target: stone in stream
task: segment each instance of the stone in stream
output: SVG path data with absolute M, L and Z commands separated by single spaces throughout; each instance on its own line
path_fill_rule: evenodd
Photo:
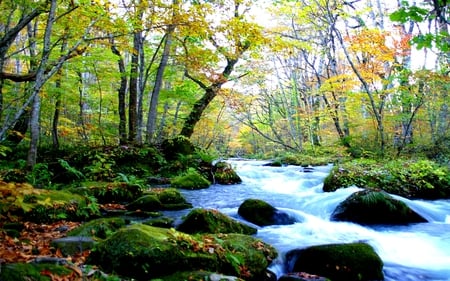
M 248 221 L 255 224 L 259 226 L 278 225 L 286 225 L 293 224 L 297 222 L 297 220 L 286 213 L 277 209 L 268 203 L 262 200 L 256 199 L 247 199 L 240 205 L 238 210 L 238 214 Z
M 354 193 L 338 205 L 331 216 L 331 220 L 336 221 L 347 221 L 365 225 L 374 225 L 378 224 L 395 225 L 403 225 L 411 223 L 420 223 L 428 221 L 412 210 L 403 202 L 395 199 L 387 193 L 378 191 L 366 190 L 362 190 Z
M 288 267 L 288 272 L 305 272 L 326 277 L 334 281 L 367 281 L 384 280 L 383 267 L 383 262 L 371 246 L 365 243 L 343 243 L 339 244 L 328 244 L 308 247 L 303 249 L 297 249 L 289 251 L 286 255 Z

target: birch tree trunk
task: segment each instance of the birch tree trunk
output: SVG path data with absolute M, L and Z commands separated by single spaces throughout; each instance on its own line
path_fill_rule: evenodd
M 40 116 L 41 100 L 39 94 L 46 80 L 46 76 L 45 72 L 51 51 L 51 39 L 57 4 L 57 0 L 51 0 L 44 36 L 44 40 L 41 61 L 36 73 L 36 79 L 31 93 L 32 100 L 30 122 L 30 145 L 27 160 L 27 167 L 31 170 L 36 163 L 40 130 Z

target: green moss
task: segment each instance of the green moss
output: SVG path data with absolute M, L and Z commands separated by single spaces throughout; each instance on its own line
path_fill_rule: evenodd
M 347 280 L 351 281 L 368 280 L 384 280 L 382 268 L 383 268 L 383 262 L 370 245 L 363 243 L 350 243 L 348 244 L 334 244 L 314 246 L 301 250 L 300 251 L 292 271 L 299 272 L 306 272 L 330 278 L 332 280 Z M 288 257 L 292 254 L 289 252 Z
M 171 229 L 165 229 L 138 224 L 134 224 L 129 227 L 121 229 L 109 238 L 99 243 L 89 256 L 88 263 L 99 265 L 104 271 L 111 272 L 141 280 L 145 280 L 153 278 L 162 278 L 173 273 L 174 269 L 178 271 L 199 270 L 218 272 L 223 274 L 243 277 L 247 280 L 252 281 L 260 280 L 271 260 L 277 256 L 276 250 L 269 245 L 248 235 L 236 234 L 225 234 L 191 235 Z
M 450 168 L 441 166 L 434 162 L 426 159 L 418 160 L 413 160 L 399 159 L 385 162 L 363 159 L 359 159 L 353 161 L 340 164 L 333 168 L 331 172 L 327 177 L 324 182 L 323 190 L 327 192 L 341 188 L 345 188 L 354 185 L 365 188 L 379 190 L 383 190 L 389 193 L 398 195 L 409 198 L 436 199 L 450 198 Z
M 83 224 L 67 233 L 68 236 L 84 236 L 96 238 L 104 239 L 108 237 L 114 233 L 114 232 L 128 224 L 123 218 L 99 218 L 101 219 L 96 219 Z
M 273 224 L 273 217 L 277 209 L 266 202 L 262 200 L 256 199 L 246 199 L 240 206 L 237 213 L 247 220 L 251 222 L 260 226 L 264 226 Z
M 99 244 L 89 257 L 88 263 L 99 264 L 106 272 L 116 272 L 120 274 L 142 280 L 172 273 L 174 267 L 178 270 L 188 269 L 193 266 L 198 269 L 211 267 L 215 269 L 214 255 L 201 252 L 182 250 L 179 245 L 169 240 L 170 235 L 169 230 L 140 224 L 136 224 L 124 229 L 120 230 L 103 242 Z
M 258 231 L 256 229 L 234 220 L 231 218 L 215 210 L 199 209 L 194 209 L 185 217 L 183 222 L 179 225 L 177 229 L 184 232 L 189 233 L 239 233 L 251 235 L 256 233 Z
M 171 186 L 175 188 L 188 189 L 192 190 L 199 189 L 208 188 L 211 184 L 208 180 L 197 171 L 195 169 L 191 168 L 187 170 L 187 172 L 183 174 L 173 178 L 171 181 Z
M 162 204 L 170 204 L 187 203 L 180 191 L 174 188 L 166 188 L 157 193 L 158 198 Z
M 148 194 L 150 195 L 145 195 L 137 199 L 126 206 L 128 211 L 129 210 L 137 210 L 150 212 L 155 211 L 162 209 L 162 205 L 159 199 L 156 195 L 152 194 Z
M 17 263 L 15 264 L 10 264 L 2 265 L 0 273 L 0 280 L 5 281 L 48 281 L 52 280 L 49 275 L 61 276 L 65 276 L 71 274 L 72 270 L 64 266 L 51 264 L 44 264 L 22 263 Z M 46 274 L 42 274 L 45 272 Z
M 241 179 L 233 169 L 229 163 L 223 162 L 218 162 L 214 167 L 213 172 L 214 170 L 214 178 L 217 184 L 232 184 L 241 183 L 242 181 Z

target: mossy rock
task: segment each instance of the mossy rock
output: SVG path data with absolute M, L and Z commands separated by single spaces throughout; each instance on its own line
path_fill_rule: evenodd
M 223 214 L 216 210 L 202 209 L 198 208 L 193 210 L 186 216 L 181 224 L 177 228 L 177 230 L 187 233 L 191 234 L 198 233 L 238 233 L 251 235 L 256 234 L 257 230 L 254 228 L 242 223 L 235 220 Z
M 192 204 L 187 202 L 185 198 L 183 196 L 180 191 L 174 188 L 163 188 L 156 192 L 157 196 L 162 205 L 163 210 L 180 210 L 190 208 L 192 208 Z
M 346 243 L 342 244 L 332 244 L 313 246 L 299 250 L 292 250 L 286 254 L 287 263 L 290 264 L 292 261 L 293 267 L 288 269 L 289 272 L 305 272 L 329 278 L 334 281 L 357 281 L 380 280 L 384 280 L 383 269 L 383 262 L 371 246 L 365 243 Z
M 101 203 L 127 203 L 135 200 L 143 195 L 143 189 L 141 185 L 137 184 L 132 184 L 124 182 L 88 182 L 83 184 L 88 185 L 88 192 L 93 196 Z
M 197 171 L 196 170 L 191 168 L 185 173 L 181 175 L 174 177 L 171 181 L 171 186 L 174 188 L 179 188 L 183 189 L 194 190 L 207 188 L 212 184 L 206 178 Z
M 162 216 L 157 218 L 152 218 L 145 221 L 143 224 L 156 227 L 167 228 L 172 228 L 174 225 L 174 221 L 176 221 L 172 218 Z
M 448 166 L 441 165 L 429 160 L 411 160 L 401 159 L 383 162 L 367 159 L 361 159 L 348 162 L 342 163 L 334 167 L 324 181 L 323 190 L 326 192 L 331 192 L 341 188 L 345 188 L 351 186 L 356 186 L 374 190 L 382 190 L 390 194 L 395 194 L 406 198 L 431 200 L 440 199 L 446 199 L 450 198 L 450 170 Z
M 364 225 L 374 225 L 378 224 L 395 225 L 403 225 L 411 223 L 417 223 L 426 222 L 428 221 L 410 208 L 403 202 L 395 199 L 387 193 L 383 192 L 367 190 L 363 190 L 354 193 L 338 205 L 331 215 L 331 220 L 336 221 L 348 221 Z
M 268 203 L 262 200 L 256 199 L 247 199 L 238 207 L 238 214 L 248 221 L 255 224 L 259 226 L 278 225 L 285 225 L 292 224 L 296 222 L 295 218 L 289 216 L 288 214 L 277 209 Z
M 32 185 L 25 183 L 7 183 L 0 181 L 0 204 L 2 212 L 7 212 L 12 215 L 23 218 L 22 219 L 38 223 L 46 223 L 65 219 L 75 221 L 89 219 L 100 215 L 98 205 L 89 198 L 85 196 L 61 190 L 51 190 L 34 188 Z
M 166 229 L 139 224 L 135 224 L 118 231 L 109 238 L 99 243 L 88 258 L 88 263 L 98 265 L 106 272 L 114 272 L 124 276 L 141 280 L 146 280 L 170 275 L 177 271 L 191 271 L 200 270 L 217 272 L 222 274 L 241 277 L 245 275 L 249 281 L 259 280 L 269 264 L 277 255 L 276 249 L 253 237 L 241 234 L 191 235 L 171 229 Z
M 133 211 L 138 210 L 147 212 L 151 212 L 161 210 L 163 206 L 158 197 L 159 196 L 157 196 L 153 194 L 148 194 L 150 195 L 145 195 L 137 199 L 126 206 L 127 210 L 129 210 Z
M 68 232 L 66 236 L 79 236 L 90 237 L 94 238 L 105 239 L 111 235 L 116 231 L 121 228 L 130 223 L 130 222 L 122 218 L 118 218 L 115 217 L 111 218 L 101 218 L 92 220 L 88 222 L 84 223 Z
M 61 265 L 49 264 L 43 263 L 39 264 L 35 263 L 14 263 L 10 264 L 1 264 L 0 279 L 2 281 L 49 281 L 58 279 L 59 280 L 65 280 L 74 274 L 73 270 L 65 266 Z M 53 276 L 56 279 L 52 279 Z
M 215 183 L 220 184 L 237 184 L 242 182 L 242 180 L 229 163 L 222 161 L 220 161 L 213 166 L 213 172 Z

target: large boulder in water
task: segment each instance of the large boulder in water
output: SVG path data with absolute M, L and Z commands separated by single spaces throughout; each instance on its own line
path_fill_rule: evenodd
M 216 210 L 202 209 L 198 208 L 193 210 L 186 216 L 181 224 L 177 228 L 177 230 L 187 233 L 191 234 L 198 233 L 238 233 L 245 234 L 249 235 L 256 234 L 257 229 L 235 220 L 223 214 Z
M 284 212 L 279 210 L 268 203 L 262 200 L 256 199 L 246 199 L 239 207 L 238 214 L 248 221 L 255 224 L 259 226 L 278 225 L 284 225 L 293 224 L 298 221 Z
M 139 224 L 134 224 L 118 231 L 107 239 L 99 243 L 88 257 L 88 264 L 99 265 L 103 271 L 114 272 L 123 276 L 140 280 L 148 280 L 154 278 L 160 278 L 164 280 L 164 276 L 170 275 L 176 272 L 202 270 L 240 277 L 248 281 L 262 280 L 271 261 L 278 256 L 275 248 L 249 235 L 237 234 L 217 234 L 191 235 L 171 229 L 160 228 Z
M 219 161 L 213 165 L 213 169 L 214 183 L 221 184 L 235 184 L 240 183 L 243 181 L 242 180 L 229 163 L 228 163 L 224 161 Z
M 334 281 L 357 281 L 384 280 L 383 270 L 383 263 L 381 259 L 370 245 L 363 243 L 346 243 L 342 244 L 330 244 L 313 246 L 303 249 L 298 249 L 290 251 L 286 254 L 287 263 L 293 267 L 288 269 L 289 272 L 305 272 L 326 277 Z
M 367 190 L 363 190 L 354 193 L 338 205 L 331 216 L 331 220 L 336 221 L 347 221 L 365 225 L 387 224 L 388 225 L 400 225 L 414 223 L 427 222 L 427 220 L 422 217 L 411 209 L 403 202 L 395 199 L 387 193 L 383 192 Z

